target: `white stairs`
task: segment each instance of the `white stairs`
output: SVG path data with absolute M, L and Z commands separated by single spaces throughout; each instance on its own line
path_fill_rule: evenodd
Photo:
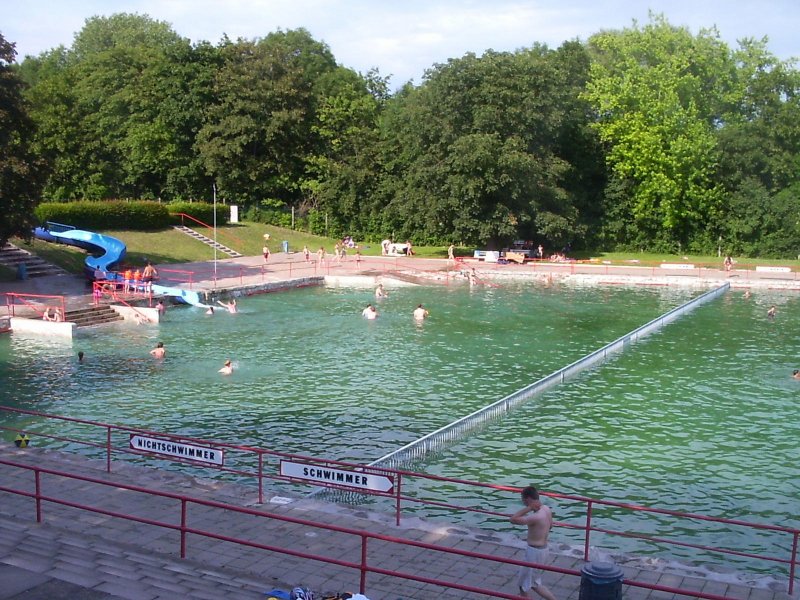
M 0 263 L 10 269 L 16 270 L 20 263 L 25 263 L 27 274 L 29 278 L 53 275 L 63 275 L 68 273 L 65 270 L 35 255 L 28 251 L 9 242 L 0 249 Z
M 226 254 L 231 257 L 236 258 L 241 257 L 242 254 L 218 242 L 216 242 L 212 239 L 188 227 L 182 225 L 178 226 L 176 224 L 173 228 L 201 242 Z

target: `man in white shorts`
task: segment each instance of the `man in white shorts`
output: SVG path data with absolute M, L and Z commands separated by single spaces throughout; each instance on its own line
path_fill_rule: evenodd
M 541 564 L 546 563 L 548 558 L 548 536 L 553 524 L 552 511 L 540 501 L 539 494 L 535 486 L 531 485 L 522 490 L 521 495 L 522 501 L 525 506 L 510 518 L 512 524 L 527 526 L 527 543 L 525 561 Z M 527 598 L 532 598 L 531 589 L 547 600 L 555 600 L 555 596 L 542 583 L 542 571 L 531 567 L 521 567 L 518 580 L 521 595 Z

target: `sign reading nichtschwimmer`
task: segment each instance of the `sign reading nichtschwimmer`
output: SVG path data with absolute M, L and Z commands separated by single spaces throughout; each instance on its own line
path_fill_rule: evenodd
M 282 460 L 280 464 L 280 474 L 285 477 L 304 480 L 314 483 L 327 484 L 350 488 L 361 491 L 375 491 L 385 493 L 391 493 L 394 486 L 394 478 L 390 476 L 334 468 L 294 461 Z
M 224 462 L 224 452 L 220 449 L 201 446 L 165 439 L 161 439 L 135 434 L 130 434 L 130 448 L 137 450 L 167 456 L 179 458 L 212 465 L 222 466 Z

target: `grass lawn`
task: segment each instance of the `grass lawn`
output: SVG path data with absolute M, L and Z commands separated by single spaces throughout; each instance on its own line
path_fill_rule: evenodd
M 0 265 L 0 282 L 10 282 L 16 280 L 16 271 L 6 266 Z
M 684 263 L 721 268 L 724 257 L 696 255 L 680 255 L 649 253 L 588 252 L 590 253 L 578 253 L 578 258 L 585 260 L 607 261 L 613 264 L 626 265 L 639 264 L 647 266 L 658 265 L 663 262 L 674 263 Z M 735 263 L 733 268 L 753 268 L 757 265 L 772 266 L 787 266 L 795 268 L 800 267 L 800 261 L 788 259 L 739 258 L 733 256 Z
M 147 260 L 160 264 L 207 261 L 213 260 L 213 250 L 204 244 L 172 229 L 153 232 L 129 231 L 104 231 L 100 232 L 118 238 L 127 245 L 126 263 L 136 266 L 143 266 Z M 261 255 L 265 233 L 270 233 L 270 239 L 267 243 L 272 252 L 280 252 L 282 240 L 288 241 L 291 252 L 299 252 L 305 244 L 314 254 L 322 245 L 330 254 L 337 240 L 273 226 L 254 223 L 241 223 L 218 227 L 218 241 L 246 255 Z M 576 252 L 574 258 L 620 265 L 639 264 L 645 266 L 657 265 L 663 262 L 684 263 L 721 268 L 723 260 L 715 256 L 675 255 L 649 253 L 585 252 Z M 30 245 L 15 239 L 18 244 L 72 273 L 82 273 L 86 253 L 74 247 L 34 240 Z M 756 265 L 790 266 L 796 269 L 800 268 L 800 260 L 753 259 L 734 257 L 736 268 L 752 268 Z M 424 258 L 445 258 L 447 254 L 446 246 L 414 246 L 416 256 Z M 360 242 L 361 252 L 366 256 L 381 255 L 380 242 Z M 473 247 L 456 248 L 456 256 L 472 256 Z M 211 230 L 198 226 L 197 230 L 209 237 L 213 236 Z M 7 276 L 13 279 L 15 273 L 5 274 L 0 270 L 0 280 Z M 223 259 L 226 255 L 219 253 L 218 257 Z

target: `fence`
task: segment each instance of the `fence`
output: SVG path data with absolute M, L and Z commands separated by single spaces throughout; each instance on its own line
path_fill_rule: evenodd
M 33 436 L 34 442 L 44 438 L 60 443 L 67 449 L 82 446 L 95 449 L 105 460 L 106 471 L 112 472 L 112 458 L 123 455 L 152 459 L 154 454 L 139 450 L 131 442 L 133 436 L 148 436 L 155 439 L 195 445 L 220 451 L 225 459 L 217 464 L 203 464 L 201 468 L 217 470 L 223 478 L 237 477 L 242 481 L 257 481 L 258 503 L 263 503 L 265 480 L 281 485 L 288 482 L 309 484 L 294 477 L 281 474 L 280 462 L 289 460 L 324 469 L 340 469 L 354 474 L 377 475 L 391 479 L 394 485 L 387 491 L 365 489 L 360 492 L 371 497 L 383 498 L 393 503 L 397 524 L 400 524 L 404 508 L 414 505 L 448 512 L 451 518 L 454 514 L 472 513 L 491 518 L 507 520 L 508 512 L 486 509 L 487 499 L 500 495 L 510 500 L 518 495 L 519 487 L 498 484 L 477 482 L 403 470 L 373 467 L 340 461 L 318 458 L 163 433 L 0 406 L 0 415 L 14 416 L 28 421 L 17 426 L 10 425 L 8 419 L 1 420 L 0 430 Z M 577 508 L 575 518 L 555 522 L 557 527 L 580 534 L 585 559 L 589 561 L 592 537 L 595 533 L 634 539 L 650 545 L 668 545 L 699 550 L 724 556 L 763 561 L 788 568 L 789 594 L 793 592 L 798 558 L 797 554 L 800 529 L 658 508 L 582 496 L 549 492 L 542 493 L 558 502 L 574 504 Z M 720 534 L 719 528 L 733 529 L 765 537 L 776 536 L 781 540 L 783 555 L 778 552 L 768 554 L 741 550 L 741 544 L 731 544 L 738 549 L 698 542 L 693 539 L 668 537 L 662 532 L 668 528 L 662 523 L 657 524 L 661 535 L 650 535 L 635 531 L 614 529 L 603 520 L 614 520 L 610 511 L 622 511 L 626 514 L 637 514 L 647 518 L 667 519 L 667 523 L 714 523 L 713 535 Z M 313 485 L 354 493 L 353 488 L 326 481 L 316 481 Z M 70 426 L 85 428 L 94 433 L 90 440 L 77 437 L 78 432 L 63 431 Z M 462 499 L 467 493 L 475 496 L 475 505 L 457 505 L 446 494 Z M 185 465 L 199 465 L 198 461 L 178 456 L 161 457 L 160 461 L 166 459 Z M 58 434 L 51 434 L 38 427 L 39 422 L 54 423 L 61 428 Z M 423 497 L 420 482 L 434 486 L 434 499 Z
M 37 522 L 44 522 L 43 502 L 46 502 L 180 532 L 180 557 L 186 559 L 188 535 L 194 535 L 307 560 L 311 560 L 359 571 L 359 591 L 363 594 L 367 592 L 367 577 L 370 573 L 505 599 L 516 600 L 522 596 L 441 579 L 379 567 L 370 558 L 370 550 L 375 547 L 367 543 L 372 540 L 389 544 L 393 547 L 408 547 L 431 552 L 513 566 L 530 566 L 551 572 L 579 577 L 581 573 L 577 570 L 528 562 L 419 541 L 374 533 L 368 531 L 306 520 L 281 514 L 270 513 L 190 496 L 155 490 L 128 484 L 111 482 L 97 478 L 0 459 L 0 465 L 34 472 L 34 492 L 21 490 L 2 485 L 0 491 L 34 499 Z M 346 560 L 341 550 L 336 558 L 315 553 L 299 551 L 283 546 L 271 545 L 189 526 L 189 510 L 190 506 L 200 506 L 253 517 L 354 536 L 359 539 L 359 560 Z M 44 493 L 43 475 L 59 477 L 105 487 L 111 487 L 179 502 L 176 512 L 179 516 L 174 523 L 101 508 Z M 622 582 L 630 586 L 709 600 L 726 600 L 726 596 L 626 579 Z
M 41 318 L 52 306 L 60 311 L 62 321 L 66 313 L 65 299 L 63 295 L 50 295 L 28 294 L 9 292 L 4 295 L 6 295 L 7 308 L 9 316 L 16 316 L 16 306 L 23 306 L 34 311 Z
M 398 467 L 420 458 L 452 441 L 460 439 L 468 432 L 491 420 L 501 417 L 520 404 L 604 361 L 609 357 L 623 351 L 629 345 L 655 332 L 685 314 L 725 293 L 730 287 L 729 282 L 724 285 L 705 293 L 645 324 L 571 364 L 560 369 L 524 388 L 453 422 L 371 462 L 369 466 Z

